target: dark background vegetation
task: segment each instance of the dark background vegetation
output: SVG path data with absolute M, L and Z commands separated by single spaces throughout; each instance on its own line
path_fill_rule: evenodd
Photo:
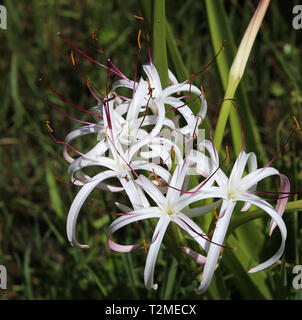
M 78 226 L 82 239 L 90 244 L 90 250 L 80 251 L 71 247 L 66 239 L 65 228 L 67 212 L 78 187 L 64 185 L 61 180 L 68 182 L 67 165 L 61 156 L 62 147 L 50 139 L 44 122 L 49 120 L 57 138 L 63 140 L 68 133 L 80 125 L 52 109 L 45 101 L 49 100 L 69 114 L 87 121 L 89 117 L 59 99 L 37 80 L 41 78 L 76 104 L 90 109 L 96 104 L 79 73 L 71 64 L 70 49 L 57 35 L 59 31 L 74 44 L 88 52 L 91 56 L 104 62 L 91 38 L 91 34 L 96 28 L 99 40 L 106 52 L 125 74 L 133 78 L 137 48 L 138 22 L 133 18 L 133 14 L 142 14 L 138 0 L 95 1 L 91 0 L 41 0 L 23 1 L 9 0 L 3 2 L 8 11 L 8 30 L 0 30 L 0 261 L 8 269 L 8 289 L 0 292 L 0 299 L 133 299 L 142 298 L 165 299 L 199 298 L 193 294 L 198 282 L 189 282 L 181 269 L 165 250 L 161 250 L 155 275 L 164 288 L 156 292 L 147 292 L 143 284 L 143 268 L 146 256 L 143 250 L 127 255 L 112 253 L 106 248 L 106 227 L 112 219 L 87 205 L 84 206 Z M 270 158 L 276 153 L 289 134 L 292 123 L 291 116 L 295 115 L 301 122 L 301 48 L 302 30 L 293 30 L 292 25 L 292 8 L 298 1 L 272 1 L 261 32 L 255 43 L 244 79 L 247 94 L 254 118 L 261 131 L 262 140 Z M 204 0 L 172 1 L 166 0 L 166 13 L 185 64 L 190 73 L 196 73 L 213 57 L 213 53 Z M 295 136 L 275 163 L 276 167 L 290 176 L 294 190 L 301 190 L 302 166 L 301 141 Z M 238 45 L 256 5 L 254 1 L 234 1 L 224 1 L 230 19 L 231 27 Z M 215 63 L 196 80 L 198 85 L 202 83 L 207 95 L 210 120 L 215 113 L 218 105 L 223 98 L 223 92 Z M 301 225 L 296 214 L 285 217 L 289 230 L 289 239 L 285 255 L 290 266 L 301 263 L 298 259 L 301 243 L 297 239 Z M 106 72 L 82 57 L 76 56 L 81 68 L 102 91 L 106 84 Z M 93 194 L 96 205 L 106 210 L 112 207 L 115 195 L 96 190 Z M 296 293 L 290 292 L 290 282 L 284 292 L 275 292 L 277 298 L 294 298 Z M 82 150 L 89 149 L 89 139 L 77 139 L 76 146 Z M 235 290 L 229 297 L 242 298 Z M 144 52 L 140 62 L 145 63 L 148 57 Z M 287 273 L 287 281 L 291 281 L 291 267 Z M 174 273 L 173 286 L 167 284 Z M 226 131 L 226 142 L 229 136 Z

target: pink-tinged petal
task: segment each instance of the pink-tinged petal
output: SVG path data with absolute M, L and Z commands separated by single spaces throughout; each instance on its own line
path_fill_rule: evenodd
M 290 192 L 290 182 L 287 176 L 280 174 L 280 189 L 281 195 L 280 193 L 280 198 L 277 202 L 276 208 L 275 209 L 280 216 L 282 216 L 286 207 L 287 201 L 288 203 L 288 194 L 285 194 Z M 275 221 L 273 220 L 271 220 L 269 231 L 269 234 L 270 236 L 277 225 Z
M 123 227 L 129 224 L 146 219 L 153 218 L 160 218 L 160 210 L 156 207 L 148 207 L 150 208 L 139 209 L 128 213 L 120 217 L 113 222 L 108 228 L 108 241 L 107 239 L 109 249 L 119 252 L 129 252 L 143 245 L 142 244 L 130 245 L 122 245 L 118 244 L 111 240 L 111 236 L 117 231 Z
M 80 244 L 76 239 L 76 226 L 78 215 L 83 204 L 86 200 L 89 195 L 96 186 L 101 182 L 106 179 L 116 176 L 115 172 L 111 171 L 105 171 L 92 178 L 92 181 L 85 184 L 78 193 L 73 201 L 68 214 L 67 220 L 67 224 L 66 226 L 68 239 L 73 246 L 79 248 L 88 248 L 88 246 Z
M 223 244 L 232 214 L 234 208 L 236 203 L 229 201 L 223 201 L 222 207 L 221 207 L 218 221 L 217 221 L 215 230 L 214 231 L 211 241 L 215 243 L 210 243 L 205 266 L 201 283 L 198 289 L 198 293 L 202 294 L 205 293 L 209 286 L 215 270 L 219 257 L 221 250 L 221 245 Z
M 207 250 L 208 237 L 207 235 L 198 225 L 184 214 L 180 212 L 177 215 L 173 220 L 174 224 L 175 223 L 192 237 L 206 252 Z
M 151 243 L 149 249 L 145 266 L 144 275 L 145 287 L 146 285 L 147 289 L 152 289 L 157 290 L 158 286 L 157 284 L 154 284 L 154 273 L 155 265 L 159 250 L 165 233 L 169 223 L 170 223 L 171 219 L 167 214 L 166 216 L 162 216 L 159 220 L 155 229 Z
M 180 247 L 179 249 L 187 255 L 198 264 L 200 265 L 204 265 L 206 262 L 206 257 L 188 248 L 184 247 Z
M 121 245 L 116 243 L 109 238 L 108 237 L 107 244 L 109 249 L 113 251 L 123 253 L 127 253 L 132 251 L 138 248 L 143 246 L 143 244 L 127 245 Z

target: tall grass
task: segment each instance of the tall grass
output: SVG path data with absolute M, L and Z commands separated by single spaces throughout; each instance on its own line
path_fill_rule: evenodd
M 127 254 L 110 253 L 106 244 L 107 225 L 114 219 L 85 203 L 78 225 L 78 234 L 91 248 L 83 251 L 72 248 L 66 239 L 65 228 L 67 212 L 78 187 L 68 185 L 67 164 L 62 157 L 62 146 L 55 143 L 47 133 L 45 122 L 49 120 L 57 138 L 61 140 L 79 125 L 48 106 L 47 100 L 73 116 L 87 121 L 90 117 L 60 100 L 37 80 L 42 78 L 71 101 L 88 109 L 96 105 L 77 70 L 72 66 L 69 47 L 56 35 L 60 31 L 67 39 L 99 60 L 103 60 L 91 38 L 91 34 L 96 28 L 99 40 L 106 52 L 128 77 L 133 78 L 137 48 L 138 22 L 133 18 L 134 14 L 145 16 L 152 47 L 165 40 L 157 36 L 152 20 L 153 12 L 147 1 L 124 1 L 36 0 L 29 2 L 9 0 L 4 2 L 8 12 L 8 30 L 0 30 L 0 133 L 0 178 L 0 265 L 6 265 L 8 274 L 8 290 L 0 290 L 0 299 L 245 299 L 301 299 L 301 292 L 292 288 L 292 267 L 302 263 L 302 243 L 300 205 L 290 207 L 284 217 L 288 230 L 288 239 L 285 253 L 280 264 L 253 275 L 247 274 L 247 270 L 272 254 L 280 241 L 277 231 L 270 239 L 266 234 L 268 219 L 260 212 L 249 212 L 250 222 L 242 225 L 236 219 L 231 227 L 234 232 L 228 236 L 228 245 L 238 248 L 234 252 L 226 250 L 207 294 L 201 297 L 195 295 L 194 291 L 199 281 L 191 278 L 180 263 L 163 247 L 157 260 L 156 277 L 160 285 L 157 292 L 146 291 L 143 282 L 145 253 L 143 249 Z M 237 98 L 238 103 L 246 112 L 244 123 L 248 138 L 248 150 L 256 152 L 262 166 L 273 157 L 287 137 L 291 127 L 291 116 L 295 114 L 300 123 L 302 119 L 301 108 L 301 33 L 291 27 L 293 1 L 281 2 L 272 1 L 261 31 L 254 46 Z M 208 6 L 215 1 L 167 1 L 161 23 L 165 28 L 168 67 L 182 80 L 199 71 L 216 53 L 218 40 L 213 38 L 213 20 Z M 230 63 L 255 7 L 252 1 L 219 1 L 224 19 L 224 23 L 231 36 L 220 59 L 226 59 Z M 212 120 L 224 96 L 225 85 L 219 60 L 193 81 L 195 85 L 203 84 L 208 102 L 208 112 L 205 127 Z M 301 141 L 295 136 L 274 163 L 276 168 L 290 177 L 293 190 L 301 191 L 301 168 L 302 164 Z M 77 54 L 76 59 L 84 73 L 102 90 L 106 85 L 106 72 Z M 123 237 L 127 242 L 138 241 L 151 236 L 152 232 L 150 225 L 139 224 L 126 230 Z M 113 210 L 116 195 L 98 190 L 91 195 L 93 205 L 109 211 Z M 92 142 L 86 137 L 75 142 L 75 146 L 83 151 L 88 150 Z M 233 145 L 229 123 L 223 139 L 223 145 Z M 145 51 L 141 57 L 141 64 L 149 60 Z M 264 187 L 276 189 L 275 180 Z M 155 53 L 154 59 L 160 61 L 160 53 Z M 235 153 L 231 153 L 231 160 L 235 160 Z M 237 213 L 237 219 L 245 219 Z M 256 128 L 251 130 L 251 121 Z M 210 227 L 211 220 L 205 222 Z

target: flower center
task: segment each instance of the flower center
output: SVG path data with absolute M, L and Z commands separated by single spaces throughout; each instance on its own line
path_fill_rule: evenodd
M 167 206 L 165 211 L 167 215 L 168 214 L 170 216 L 172 216 L 176 214 L 177 213 L 175 209 L 169 204 L 167 205 L 169 206 Z
M 227 198 L 230 200 L 234 200 L 238 194 L 238 190 L 233 188 L 229 188 L 227 192 Z

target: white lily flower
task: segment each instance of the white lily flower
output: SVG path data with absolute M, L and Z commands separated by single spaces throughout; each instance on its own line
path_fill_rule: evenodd
M 235 206 L 238 201 L 243 201 L 245 204 L 241 211 L 246 211 L 252 204 L 265 211 L 273 220 L 279 228 L 281 235 L 281 245 L 279 249 L 271 258 L 248 271 L 251 273 L 259 271 L 268 267 L 277 261 L 283 254 L 287 232 L 284 222 L 280 215 L 284 209 L 287 198 L 279 200 L 275 210 L 266 200 L 255 195 L 255 188 L 258 182 L 269 176 L 275 175 L 279 175 L 284 189 L 288 190 L 289 186 L 289 181 L 286 176 L 282 175 L 275 169 L 271 167 L 266 167 L 257 169 L 257 163 L 255 153 L 246 154 L 243 150 L 239 155 L 235 163 L 229 178 L 223 173 L 221 169 L 217 170 L 215 177 L 218 186 L 213 186 L 206 189 L 211 197 L 223 199 L 217 223 L 211 240 L 215 243 L 222 245 L 224 241 L 231 217 Z M 204 269 L 203 277 L 198 292 L 203 293 L 207 290 L 213 275 L 220 254 L 221 248 L 217 245 L 209 244 L 209 248 Z M 249 167 L 249 172 L 246 176 L 242 177 L 247 163 Z M 196 199 L 205 199 L 205 194 L 195 195 Z M 215 166 L 219 167 L 217 155 Z M 194 161 L 198 161 L 196 157 Z
M 132 204 L 135 209 L 148 206 L 148 203 L 143 193 L 138 185 L 134 183 L 133 178 L 136 174 L 136 170 L 144 170 L 152 173 L 161 178 L 165 181 L 170 181 L 170 173 L 160 165 L 143 160 L 136 160 L 135 158 L 139 150 L 145 146 L 151 145 L 165 145 L 174 149 L 174 154 L 178 162 L 182 163 L 182 155 L 176 144 L 169 140 L 162 137 L 156 137 L 149 135 L 144 139 L 137 142 L 131 146 L 123 147 L 119 138 L 119 132 L 116 127 L 115 115 L 114 110 L 110 108 L 110 102 L 103 110 L 104 127 L 109 128 L 104 139 L 97 144 L 92 150 L 76 159 L 70 164 L 68 172 L 72 180 L 84 181 L 83 186 L 75 198 L 70 208 L 67 220 L 67 233 L 69 241 L 76 247 L 82 248 L 88 246 L 79 244 L 76 239 L 76 224 L 78 215 L 83 204 L 93 189 L 97 187 L 114 192 L 125 190 Z M 91 178 L 83 173 L 83 169 L 90 166 L 98 166 L 109 170 L 102 172 Z M 114 177 L 118 179 L 123 187 L 111 186 L 103 183 L 104 180 Z M 110 150 L 110 156 L 105 156 L 106 150 Z M 162 158 L 163 162 L 167 162 L 167 159 Z M 164 156 L 159 154 L 160 158 Z M 153 183 L 160 183 L 156 181 Z
M 170 182 L 166 196 L 149 180 L 144 176 L 140 176 L 140 179 L 136 180 L 137 184 L 149 195 L 156 204 L 156 206 L 149 206 L 131 211 L 127 210 L 125 215 L 117 219 L 109 226 L 108 235 L 108 245 L 111 250 L 122 252 L 128 252 L 133 250 L 141 245 L 121 245 L 116 243 L 111 240 L 112 235 L 121 228 L 131 223 L 151 218 L 157 218 L 159 219 L 152 238 L 147 257 L 145 266 L 144 277 L 145 284 L 148 289 L 157 289 L 158 285 L 154 283 L 154 272 L 157 256 L 166 230 L 170 222 L 174 222 L 182 229 L 186 232 L 207 252 L 207 242 L 210 241 L 204 231 L 194 222 L 189 218 L 199 216 L 213 210 L 213 205 L 191 209 L 185 209 L 186 206 L 196 201 L 194 189 L 186 193 L 182 189 L 187 172 L 188 164 L 185 160 L 184 165 L 177 165 Z M 198 263 L 202 263 L 206 258 L 201 259 L 199 254 L 197 258 Z M 180 248 L 186 253 L 190 255 L 190 251 L 186 248 Z M 204 188 L 205 193 L 209 196 L 209 193 Z M 213 198 L 216 195 L 212 194 Z
M 193 135 L 194 128 L 199 125 L 202 120 L 205 116 L 207 111 L 207 103 L 202 91 L 195 86 L 190 84 L 188 80 L 181 83 L 178 83 L 176 78 L 170 70 L 169 73 L 169 78 L 172 85 L 164 89 L 162 87 L 159 75 L 154 65 L 144 65 L 143 68 L 147 76 L 149 85 L 149 95 L 145 97 L 145 104 L 149 105 L 153 113 L 160 115 L 161 110 L 164 109 L 164 105 L 169 105 L 176 109 L 183 116 L 187 123 L 187 125 Z M 197 94 L 201 102 L 201 107 L 198 118 L 192 112 L 190 108 L 183 100 L 184 97 L 175 97 L 172 95 L 180 93 L 178 92 L 187 92 Z M 117 81 L 113 85 L 113 91 L 119 87 L 126 87 L 133 90 L 134 83 L 122 79 Z M 134 87 L 137 87 L 137 82 Z

